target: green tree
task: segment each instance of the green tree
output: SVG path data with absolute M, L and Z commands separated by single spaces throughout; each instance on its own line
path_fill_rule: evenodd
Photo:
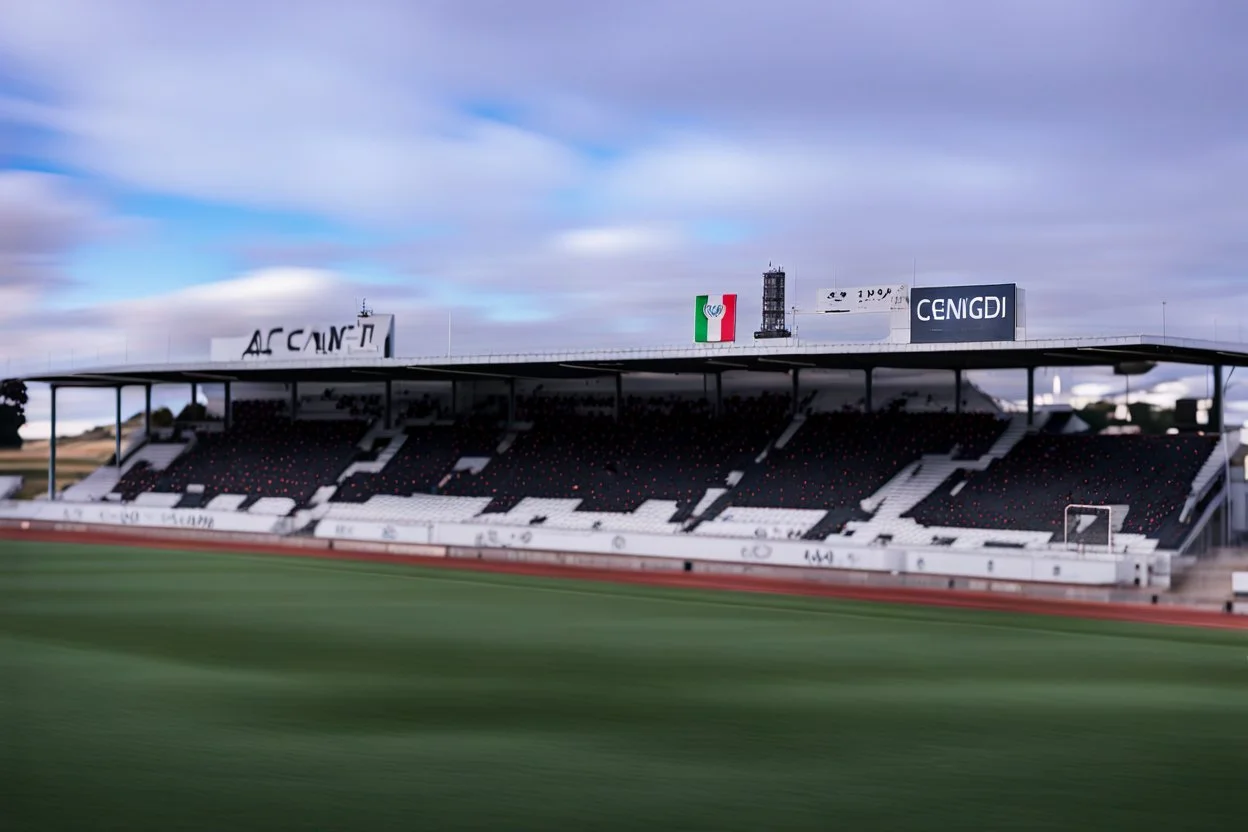
M 192 421 L 201 422 L 208 419 L 206 407 L 200 403 L 188 403 L 177 416 L 177 421 L 181 422 Z

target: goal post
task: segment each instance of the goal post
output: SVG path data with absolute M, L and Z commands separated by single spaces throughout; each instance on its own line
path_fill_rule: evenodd
M 1072 531 L 1078 545 L 1088 545 L 1086 541 L 1079 540 L 1085 531 L 1096 527 L 1103 517 L 1105 532 L 1104 544 L 1106 553 L 1113 553 L 1115 507 L 1110 505 L 1070 504 L 1065 507 L 1063 520 L 1064 534 L 1064 546 L 1068 551 L 1071 547 Z M 1088 518 L 1092 519 L 1084 525 L 1080 525 Z M 1099 547 L 1099 542 L 1092 544 Z

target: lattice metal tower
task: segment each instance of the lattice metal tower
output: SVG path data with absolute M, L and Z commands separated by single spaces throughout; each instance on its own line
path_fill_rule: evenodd
M 792 334 L 786 326 L 785 296 L 786 276 L 783 268 L 772 268 L 769 263 L 769 269 L 763 273 L 762 316 L 761 328 L 754 335 L 755 339 L 789 338 Z

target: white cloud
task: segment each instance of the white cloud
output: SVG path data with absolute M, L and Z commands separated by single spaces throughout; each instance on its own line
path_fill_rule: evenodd
M 9 324 L 36 313 L 38 308 L 39 292 L 34 286 L 6 286 L 0 283 L 0 325 Z
M 13 283 L 30 279 L 30 272 L 45 267 L 58 255 L 68 248 L 91 237 L 102 229 L 101 213 L 98 207 L 75 191 L 74 183 L 66 177 L 42 173 L 17 170 L 0 170 L 0 283 Z
M 134 317 L 152 316 L 164 318 L 170 314 L 189 313 L 201 320 L 225 316 L 236 319 L 253 320 L 258 317 L 287 314 L 291 308 L 318 302 L 343 285 L 342 279 L 334 273 L 322 270 L 291 268 L 270 268 L 246 274 L 227 280 L 182 288 L 148 299 L 113 304 L 100 308 L 111 311 L 125 325 Z
M 0 51 L 38 99 L 0 92 L 0 123 L 34 127 L 32 148 L 101 185 L 85 195 L 60 176 L 0 174 L 0 357 L 20 365 L 203 355 L 208 336 L 238 333 L 262 318 L 334 318 L 363 295 L 399 315 L 403 352 L 440 352 L 448 305 L 454 305 L 456 350 L 508 350 L 613 343 L 629 346 L 687 341 L 687 299 L 700 291 L 739 291 L 744 320 L 757 315 L 758 273 L 772 259 L 789 267 L 797 303 L 831 278 L 843 285 L 917 278 L 924 283 L 1014 279 L 1028 289 L 1031 336 L 1158 332 L 1160 298 L 1170 299 L 1168 334 L 1187 337 L 1236 330 L 1248 293 L 1244 275 L 1248 141 L 1237 108 L 1247 67 L 1234 8 L 1193 16 L 1176 9 L 1141 16 L 1130 2 L 1030 2 L 1004 12 L 994 3 L 959 2 L 921 11 L 904 4 L 775 2 L 761 28 L 754 8 L 712 2 L 593 4 L 533 0 L 519 16 L 510 3 L 305 2 L 298 11 L 232 0 L 197 6 L 139 0 L 44 0 L 5 4 Z M 232 206 L 288 209 L 399 237 L 404 252 L 361 250 L 357 258 L 391 281 L 379 288 L 352 279 L 341 255 L 326 271 L 276 268 L 145 299 L 38 316 L 49 287 L 64 279 L 65 253 L 99 231 L 102 209 L 89 197 L 135 190 Z M 712 245 L 677 231 L 717 220 L 750 230 L 747 239 Z M 833 341 L 872 336 L 845 323 L 802 319 L 803 337 Z M 435 240 L 403 235 L 430 222 L 459 232 Z M 1071 371 L 1063 380 L 1116 387 L 1096 372 Z M 299 260 L 274 254 L 247 262 L 279 268 Z M 618 328 L 585 325 L 607 308 Z M 515 115 L 510 124 L 483 114 L 492 104 Z M 1000 383 L 1017 394 L 1021 372 Z
M 672 248 L 680 244 L 682 238 L 674 232 L 658 228 L 629 227 L 579 229 L 560 233 L 555 237 L 554 246 L 557 251 L 575 256 L 600 258 L 605 257 L 614 258 Z
M 887 147 L 847 140 L 832 133 L 810 134 L 800 139 L 784 133 L 768 132 L 733 142 L 714 135 L 682 135 L 657 144 L 627 158 L 605 175 L 601 188 L 607 203 L 628 210 L 670 212 L 708 212 L 745 213 L 758 218 L 802 216 L 814 208 L 833 211 L 853 204 L 873 208 L 883 205 L 929 204 L 938 200 L 975 201 L 985 206 L 1001 199 L 1016 199 L 1023 195 L 1046 197 L 1039 159 L 1028 165 L 1025 160 L 999 161 L 965 152 L 938 153 L 910 144 Z

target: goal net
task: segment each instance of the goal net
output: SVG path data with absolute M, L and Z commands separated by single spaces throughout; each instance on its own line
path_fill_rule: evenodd
M 1064 520 L 1064 542 L 1067 549 L 1083 552 L 1112 552 L 1114 546 L 1115 522 L 1122 522 L 1114 505 L 1086 505 L 1072 504 L 1065 507 Z

